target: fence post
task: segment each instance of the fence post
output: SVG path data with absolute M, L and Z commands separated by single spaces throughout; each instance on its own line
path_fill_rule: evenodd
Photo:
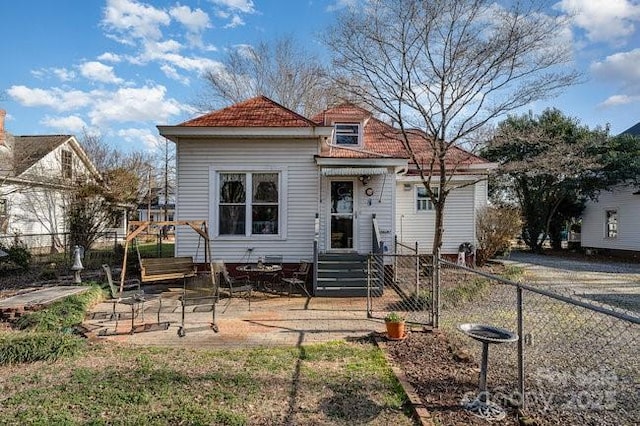
M 415 294 L 416 300 L 419 300 L 420 282 L 420 258 L 418 252 L 418 243 L 416 240 L 415 245 Z
M 367 318 L 372 318 L 371 305 L 371 296 L 370 292 L 371 286 L 371 266 L 372 258 L 373 254 L 369 254 L 367 258 Z
M 433 275 L 432 280 L 433 284 L 432 289 L 432 294 L 433 301 L 432 305 L 433 327 L 437 329 L 439 328 L 440 310 L 440 253 L 439 249 L 436 249 L 433 254 Z
M 394 244 L 393 271 L 393 275 L 394 273 L 393 282 L 397 284 L 398 278 L 398 271 L 397 273 L 398 265 L 397 257 L 398 253 L 398 238 L 396 234 L 394 237 Z
M 524 408 L 525 404 L 524 365 L 524 339 L 523 332 L 524 334 L 523 319 L 523 292 L 522 288 L 518 283 L 517 288 L 517 326 L 518 340 L 517 344 L 518 354 L 518 389 L 520 400 L 520 408 Z

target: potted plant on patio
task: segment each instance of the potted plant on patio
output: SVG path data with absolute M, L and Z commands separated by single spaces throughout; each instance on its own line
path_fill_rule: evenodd
M 406 336 L 405 331 L 405 318 L 396 312 L 392 312 L 388 314 L 384 317 L 385 322 L 388 339 L 402 339 Z

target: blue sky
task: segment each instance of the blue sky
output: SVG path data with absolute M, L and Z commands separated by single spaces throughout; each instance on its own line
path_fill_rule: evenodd
M 203 88 L 202 72 L 209 67 L 216 67 L 226 50 L 284 35 L 292 35 L 311 50 L 327 57 L 317 35 L 334 19 L 336 10 L 356 4 L 357 0 L 30 0 L 5 2 L 1 4 L 0 47 L 0 108 L 7 110 L 6 129 L 13 134 L 80 134 L 83 127 L 103 135 L 105 140 L 120 148 L 151 148 L 158 139 L 156 124 L 176 124 L 192 116 L 194 111 L 191 105 Z M 624 130 L 640 120 L 640 0 L 561 0 L 552 6 L 557 12 L 572 13 L 571 27 L 566 29 L 565 40 L 574 46 L 576 67 L 584 72 L 586 83 L 571 88 L 558 98 L 530 105 L 535 113 L 551 105 L 591 127 L 609 123 L 614 134 Z

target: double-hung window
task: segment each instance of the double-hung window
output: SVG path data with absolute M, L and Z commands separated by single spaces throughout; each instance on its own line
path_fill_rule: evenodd
M 62 177 L 65 179 L 69 179 L 73 178 L 72 155 L 71 151 L 67 150 L 61 150 L 61 159 Z
M 279 221 L 280 215 L 280 203 L 279 172 L 230 172 L 219 174 L 219 216 L 218 231 L 219 235 L 278 235 L 280 231 Z
M 606 210 L 606 238 L 617 238 L 618 229 L 617 210 Z
M 426 189 L 423 184 L 421 184 L 416 186 L 415 196 L 416 204 L 416 211 L 429 211 L 434 210 L 434 206 L 430 198 Z M 437 198 L 439 192 L 439 187 L 433 187 L 431 188 Z
M 357 123 L 335 123 L 335 144 L 340 145 L 356 146 L 360 144 L 360 125 Z

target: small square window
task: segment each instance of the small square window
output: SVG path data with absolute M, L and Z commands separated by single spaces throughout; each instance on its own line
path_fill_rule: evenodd
M 335 143 L 338 145 L 359 145 L 360 141 L 360 125 L 356 123 L 343 123 L 339 124 L 335 124 Z
M 434 206 L 428 194 L 426 189 L 423 184 L 419 184 L 421 185 L 416 186 L 416 211 L 429 211 L 434 210 Z M 438 187 L 432 187 L 432 190 L 437 198 L 439 192 Z
M 606 210 L 606 234 L 607 238 L 616 238 L 618 233 L 617 226 L 618 225 L 617 220 L 617 210 Z

